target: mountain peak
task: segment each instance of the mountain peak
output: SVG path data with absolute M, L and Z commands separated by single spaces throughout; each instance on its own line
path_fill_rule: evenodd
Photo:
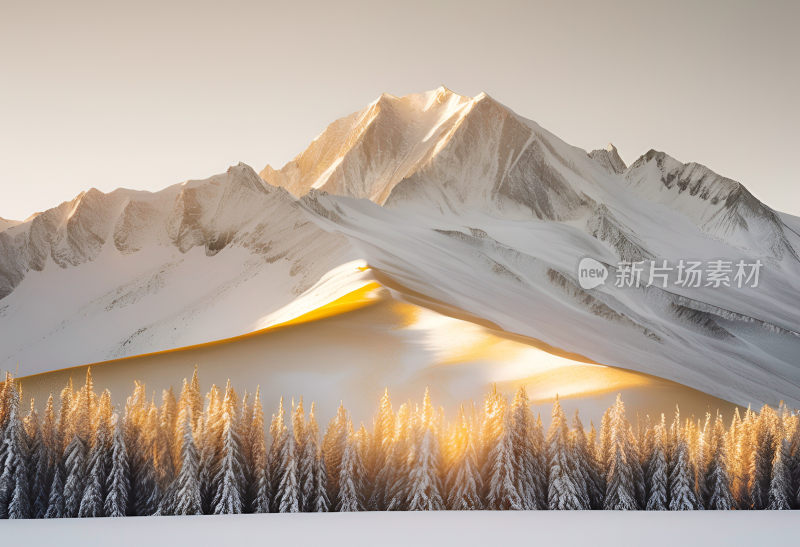
M 589 156 L 597 162 L 608 171 L 612 173 L 619 174 L 623 173 L 627 168 L 626 164 L 621 158 L 616 147 L 611 143 L 610 143 L 603 149 L 597 149 L 590 152 Z

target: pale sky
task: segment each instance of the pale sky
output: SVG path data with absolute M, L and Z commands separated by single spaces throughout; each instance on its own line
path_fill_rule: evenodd
M 796 159 L 800 145 L 800 31 L 800 2 L 677 1 L 505 2 L 496 1 L 414 2 L 297 2 L 233 1 L 151 2 L 0 0 L 0 217 L 20 219 L 71 198 L 92 186 L 107 192 L 119 186 L 154 190 L 192 178 L 205 178 L 243 160 L 258 171 L 268 163 L 278 167 L 303 150 L 332 120 L 365 106 L 383 91 L 398 95 L 445 86 L 470 97 L 483 91 L 574 145 L 590 150 L 613 141 L 628 164 L 652 147 L 685 162 L 696 161 L 741 182 L 773 208 L 800 215 L 800 168 Z

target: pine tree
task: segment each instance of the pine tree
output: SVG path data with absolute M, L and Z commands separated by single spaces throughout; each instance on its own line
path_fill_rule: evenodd
M 708 471 L 706 482 L 709 493 L 707 508 L 711 510 L 728 510 L 734 508 L 734 501 L 731 489 L 731 482 L 728 467 L 730 445 L 726 441 L 722 419 L 718 414 L 714 425 L 711 461 Z
M 139 433 L 135 438 L 133 462 L 137 465 L 131 465 L 131 484 L 133 493 L 132 497 L 133 507 L 136 515 L 143 516 L 157 514 L 161 501 L 161 489 L 158 465 L 159 461 L 157 454 L 158 449 L 157 442 L 159 433 L 158 422 L 158 410 L 152 401 L 147 407 L 141 409 L 140 417 Z
M 294 448 L 295 455 L 296 477 L 298 487 L 297 494 L 299 511 L 305 506 L 304 490 L 304 485 L 308 482 L 313 480 L 310 467 L 304 464 L 303 455 L 304 455 L 306 439 L 306 420 L 302 396 L 296 405 L 293 403 L 292 418 L 291 416 L 292 430 L 295 445 Z
M 88 466 L 88 450 L 91 431 L 89 400 L 89 394 L 84 386 L 79 392 L 74 402 L 74 408 L 71 413 L 69 429 L 72 433 L 72 437 L 64 453 L 64 460 L 66 476 L 64 487 L 64 516 L 69 517 L 77 517 L 86 485 Z
M 301 509 L 306 512 L 328 511 L 329 501 L 327 495 L 327 477 L 321 455 L 319 444 L 319 431 L 315 416 L 315 408 L 312 404 L 308 420 L 304 430 L 305 438 L 299 460 L 298 471 L 300 479 L 301 498 L 302 502 Z
M 104 507 L 106 492 L 106 480 L 111 469 L 112 448 L 111 443 L 111 423 L 112 415 L 110 393 L 106 390 L 102 395 L 98 406 L 94 438 L 89 455 L 87 483 L 80 504 L 78 516 L 83 517 L 98 517 L 105 516 Z
M 58 446 L 55 447 L 57 455 L 62 456 L 67 444 L 71 441 L 72 438 L 70 414 L 72 410 L 74 394 L 72 378 L 70 377 L 67 384 L 60 393 L 60 402 L 57 437 Z
M 55 467 L 48 502 L 48 507 L 44 518 L 65 518 L 65 508 L 63 492 L 64 490 L 64 480 L 65 472 L 62 464 L 58 462 Z
M 800 508 L 800 424 L 797 419 L 793 429 L 791 449 L 792 459 L 792 463 L 791 467 L 792 471 L 792 492 L 794 493 L 792 505 L 796 509 Z
M 505 409 L 499 409 L 504 414 L 502 429 L 494 445 L 490 448 L 487 459 L 487 472 L 483 474 L 487 481 L 486 509 L 498 510 L 520 510 L 524 508 L 522 498 L 517 489 L 519 482 L 516 475 L 513 440 L 513 434 L 509 412 Z
M 534 476 L 538 502 L 536 508 L 541 510 L 548 509 L 549 505 L 548 497 L 549 487 L 549 459 L 548 450 L 545 438 L 541 415 L 537 414 L 536 421 L 532 430 L 532 444 L 534 456 L 533 461 L 535 465 Z
M 242 469 L 242 480 L 243 512 L 248 513 L 252 513 L 253 500 L 251 495 L 252 485 L 254 481 L 253 468 L 253 448 L 252 444 L 253 438 L 251 431 L 253 423 L 253 409 L 250 403 L 250 394 L 246 389 L 241 402 L 239 416 L 236 421 L 237 427 L 237 434 L 240 440 Z
M 275 507 L 277 512 L 286 513 L 294 513 L 300 511 L 300 487 L 298 481 L 298 475 L 296 447 L 295 438 L 293 434 L 286 432 L 285 439 L 281 444 L 281 450 L 279 454 L 280 464 L 278 468 L 278 481 L 275 493 Z
M 51 435 L 52 469 L 51 482 L 48 495 L 47 506 L 44 518 L 61 518 L 65 517 L 64 486 L 66 474 L 62 454 L 65 448 L 64 443 L 67 432 L 69 413 L 72 395 L 72 381 L 70 377 L 67 384 L 60 394 L 60 403 L 59 418 L 56 424 L 52 407 L 52 394 L 49 400 L 49 413 L 45 419 L 55 426 Z
M 289 433 L 286 423 L 282 396 L 279 402 L 278 412 L 272 416 L 269 432 L 270 432 L 271 443 L 268 455 L 268 473 L 272 498 L 270 505 L 270 512 L 279 512 L 278 493 L 285 471 L 284 467 L 286 450 L 285 446 L 288 442 L 289 437 Z
M 4 421 L 1 441 L 4 447 L 0 480 L 0 518 L 18 519 L 31 517 L 30 482 L 28 462 L 30 456 L 27 436 L 24 427 L 20 414 L 20 398 L 18 389 L 11 377 L 7 375 L 4 397 Z
M 236 404 L 235 393 L 228 380 L 224 401 L 222 405 L 222 437 L 221 456 L 214 480 L 216 488 L 212 503 L 214 514 L 231 514 L 243 512 L 242 491 L 242 478 L 243 474 L 241 448 L 235 421 L 236 417 Z
M 214 480 L 216 469 L 218 468 L 221 451 L 222 422 L 221 417 L 221 403 L 216 385 L 212 385 L 207 396 L 208 403 L 205 413 L 200 418 L 192 417 L 195 423 L 193 430 L 200 453 L 200 467 L 199 476 L 203 513 L 207 514 L 213 512 L 212 505 L 213 497 L 217 489 Z M 192 410 L 195 405 L 191 404 Z
M 303 498 L 305 502 L 304 512 L 328 512 L 330 505 L 327 490 L 328 479 L 320 444 L 319 429 L 315 414 L 315 406 L 312 404 L 306 431 L 306 442 L 304 446 L 304 459 L 311 462 L 312 468 L 311 472 L 312 484 L 305 486 Z
M 323 451 L 328 480 L 328 497 L 332 500 L 338 500 L 339 476 L 344 449 L 347 443 L 349 420 L 347 412 L 341 403 L 336 415 L 330 422 L 325 434 L 323 441 Z
M 520 496 L 522 508 L 530 510 L 537 509 L 543 505 L 544 501 L 540 496 L 540 490 L 538 485 L 542 482 L 541 471 L 538 465 L 534 435 L 534 417 L 530 409 L 530 403 L 525 388 L 520 386 L 511 405 L 511 428 L 515 475 L 516 479 L 516 489 Z
M 121 517 L 126 516 L 128 509 L 128 502 L 130 486 L 130 475 L 128 453 L 125 444 L 124 426 L 120 421 L 117 415 L 113 415 L 111 421 L 112 433 L 111 452 L 111 467 L 106 482 L 106 497 L 104 503 L 104 514 L 109 517 Z
M 548 505 L 550 509 L 569 510 L 587 509 L 580 495 L 579 488 L 574 479 L 572 470 L 574 466 L 571 460 L 571 453 L 569 449 L 569 432 L 565 416 L 557 397 L 552 412 L 552 420 L 547 440 L 549 459 L 549 472 Z
M 601 419 L 600 436 L 600 443 L 598 451 L 598 460 L 602 469 L 606 470 L 609 462 L 611 449 L 611 414 L 613 409 L 613 405 L 605 411 Z
M 664 414 L 662 414 L 660 423 L 655 427 L 653 447 L 647 467 L 647 497 L 646 510 L 668 510 L 668 488 L 669 480 L 668 473 L 666 427 Z
M 178 474 L 170 493 L 171 497 L 167 510 L 167 514 L 184 515 L 193 515 L 202 514 L 202 504 L 200 484 L 198 479 L 199 475 L 200 456 L 195 443 L 192 428 L 193 419 L 191 415 L 191 408 L 187 405 L 181 412 L 179 417 L 183 432 L 180 445 L 181 460 Z
M 150 426 L 153 430 L 153 441 L 154 447 L 153 452 L 154 464 L 159 485 L 161 491 L 165 490 L 172 482 L 176 472 L 175 462 L 173 456 L 173 447 L 176 442 L 174 437 L 177 426 L 177 402 L 174 396 L 172 387 L 162 391 L 162 402 L 155 423 Z
M 195 365 L 192 377 L 188 387 L 186 401 L 191 411 L 193 422 L 192 427 L 194 436 L 197 436 L 202 422 L 203 412 L 203 405 L 199 382 L 198 369 L 197 365 Z
M 31 439 L 31 453 L 33 460 L 30 473 L 33 480 L 31 496 L 33 518 L 44 518 L 49 505 L 50 489 L 53 478 L 54 457 L 53 450 L 53 438 L 56 428 L 55 417 L 53 409 L 53 399 L 52 394 L 48 399 L 45 411 L 45 417 L 41 427 L 37 427 L 35 434 Z M 32 406 L 31 412 L 36 420 L 34 411 Z
M 769 501 L 770 482 L 775 451 L 775 439 L 773 431 L 775 417 L 772 409 L 765 405 L 762 409 L 755 424 L 753 436 L 753 457 L 751 465 L 749 497 L 753 509 L 764 509 L 768 507 Z
M 792 496 L 791 487 L 791 472 L 789 467 L 789 463 L 791 458 L 789 441 L 785 438 L 781 438 L 778 450 L 776 452 L 773 463 L 769 492 L 769 500 L 768 509 L 773 510 L 786 510 L 791 509 L 791 500 Z
M 367 463 L 368 467 L 368 476 L 371 483 L 375 484 L 379 473 L 386 463 L 390 450 L 390 445 L 393 439 L 395 424 L 395 417 L 393 412 L 391 400 L 387 388 L 380 400 L 378 413 L 375 418 L 370 453 Z M 376 501 L 381 495 L 380 491 L 377 493 L 373 492 L 371 504 L 376 509 L 378 508 Z
M 264 429 L 263 409 L 260 397 L 260 388 L 257 388 L 253 402 L 251 424 L 249 429 L 250 439 L 249 444 L 251 452 L 250 456 L 251 466 L 250 473 L 251 481 L 248 486 L 251 510 L 255 513 L 264 513 L 269 512 L 269 482 L 267 474 L 267 456 Z
M 688 444 L 685 438 L 681 436 L 676 441 L 675 450 L 671 464 L 671 470 L 669 478 L 669 510 L 673 511 L 684 510 L 691 510 L 697 508 L 697 501 L 693 486 L 694 481 L 692 476 Z
M 435 429 L 433 409 L 430 398 L 430 391 L 426 388 L 420 419 L 415 432 L 415 445 L 413 454 L 410 459 L 411 468 L 408 480 L 408 492 L 406 496 L 408 503 L 408 510 L 440 510 L 445 508 L 441 493 L 440 479 L 438 474 L 441 467 L 439 444 Z M 513 469 L 513 458 L 509 442 L 507 446 L 506 464 L 509 470 Z
M 614 510 L 638 510 L 637 480 L 634 467 L 639 464 L 638 459 L 634 451 L 630 426 L 625 416 L 624 404 L 619 394 L 609 416 L 610 437 L 607 448 L 608 452 L 606 482 L 606 490 L 604 498 L 604 508 Z
M 573 429 L 570 435 L 570 446 L 573 453 L 572 457 L 575 464 L 575 473 L 578 479 L 580 492 L 585 508 L 597 509 L 601 508 L 604 500 L 604 487 L 595 468 L 592 452 L 588 444 L 585 431 L 577 410 L 573 420 Z
M 459 421 L 452 436 L 450 458 L 453 463 L 447 473 L 446 482 L 446 508 L 453 510 L 475 510 L 482 509 L 483 505 L 480 494 L 483 490 L 482 479 L 478 467 L 474 436 L 464 414 L 463 405 L 459 413 Z
M 341 462 L 336 510 L 340 512 L 345 512 L 362 511 L 365 507 L 364 498 L 362 493 L 363 489 L 362 480 L 365 474 L 365 469 L 362 461 L 358 453 L 358 448 L 355 436 L 351 431 L 344 449 Z
M 730 460 L 733 471 L 734 486 L 732 490 L 738 509 L 749 509 L 753 507 L 749 489 L 750 475 L 753 466 L 754 454 L 753 448 L 755 429 L 754 414 L 749 407 L 737 429 L 737 435 L 736 448 Z

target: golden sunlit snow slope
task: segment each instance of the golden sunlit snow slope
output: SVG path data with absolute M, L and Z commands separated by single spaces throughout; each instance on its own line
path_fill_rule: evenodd
M 256 333 L 214 343 L 102 363 L 92 367 L 97 389 L 111 389 L 114 403 L 121 407 L 135 380 L 143 381 L 158 400 L 162 389 L 172 386 L 177 390 L 183 377 L 190 376 L 196 363 L 204 391 L 213 383 L 222 386 L 229 377 L 239 392 L 259 386 L 268 405 L 275 405 L 281 395 L 317 401 L 322 419 L 329 417 L 341 399 L 357 420 L 367 420 L 385 386 L 396 401 L 420 398 L 426 386 L 430 386 L 435 402 L 451 409 L 464 400 L 480 400 L 495 382 L 500 390 L 509 393 L 524 384 L 533 400 L 546 415 L 556 393 L 566 401 L 567 409 L 578 408 L 588 417 L 596 420 L 618 392 L 622 392 L 631 410 L 652 413 L 671 412 L 677 402 L 685 413 L 703 413 L 708 408 L 729 411 L 732 405 L 681 385 L 657 378 L 556 355 L 540 349 L 535 341 L 517 337 L 410 302 L 397 292 L 373 282 L 306 315 Z M 23 378 L 23 390 L 42 404 L 49 393 L 57 393 L 70 377 L 77 383 L 82 382 L 87 367 L 83 366 Z

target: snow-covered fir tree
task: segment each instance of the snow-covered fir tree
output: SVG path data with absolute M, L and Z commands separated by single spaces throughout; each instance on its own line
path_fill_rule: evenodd
M 200 458 L 192 431 L 192 425 L 191 406 L 185 405 L 179 414 L 178 422 L 182 424 L 182 434 L 180 442 L 180 452 L 181 458 L 177 476 L 162 504 L 162 514 L 186 515 L 202 514 L 202 505 L 201 492 L 199 480 L 199 472 Z
M 69 429 L 72 433 L 72 437 L 64 452 L 65 483 L 64 488 L 64 517 L 77 517 L 85 488 L 88 472 L 88 461 L 89 439 L 91 432 L 88 392 L 83 387 L 76 398 L 74 409 L 71 412 Z
M 218 487 L 215 480 L 222 448 L 222 434 L 221 401 L 217 385 L 212 385 L 207 396 L 208 403 L 205 413 L 201 413 L 202 419 L 196 422 L 195 431 L 195 438 L 199 440 L 198 444 L 200 449 L 200 467 L 199 476 L 203 513 L 211 513 L 213 509 L 213 499 Z
M 242 485 L 243 473 L 241 447 L 236 425 L 237 405 L 235 393 L 228 380 L 222 405 L 221 416 L 221 451 L 219 461 L 214 477 L 215 490 L 212 502 L 212 510 L 214 514 L 234 514 L 243 512 Z
M 519 482 L 516 473 L 513 440 L 514 436 L 510 414 L 507 407 L 503 406 L 496 410 L 502 414 L 501 430 L 488 454 L 483 475 L 486 482 L 486 489 L 485 508 L 496 510 L 520 510 L 524 508 L 523 501 L 518 489 Z
M 336 503 L 336 510 L 340 512 L 346 512 L 361 511 L 365 509 L 365 502 L 363 494 L 363 481 L 366 471 L 358 451 L 358 446 L 356 436 L 351 430 L 344 448 L 341 462 L 338 486 L 338 495 Z
M 629 424 L 625 416 L 625 409 L 621 397 L 618 396 L 609 417 L 610 437 L 608 441 L 608 457 L 605 481 L 606 487 L 604 499 L 604 508 L 612 510 L 634 510 L 638 509 L 636 477 L 634 467 L 639 462 L 635 453 Z
M 323 441 L 323 451 L 328 480 L 328 495 L 330 500 L 338 500 L 339 476 L 343 454 L 348 439 L 349 423 L 349 418 L 346 410 L 343 404 L 340 404 L 337 410 L 337 414 L 330 422 L 325 434 Z
M 588 502 L 582 496 L 574 474 L 574 464 L 569 446 L 569 430 L 567 424 L 566 417 L 557 397 L 553 405 L 551 426 L 548 432 L 547 444 L 549 457 L 548 504 L 549 509 L 568 510 L 588 509 Z
M 530 408 L 530 403 L 525 387 L 521 386 L 518 390 L 511 404 L 511 429 L 516 489 L 521 499 L 522 508 L 530 510 L 537 509 L 543 506 L 544 500 L 541 496 L 540 485 L 543 481 L 543 471 L 538 460 L 540 447 L 535 446 L 535 435 L 534 430 L 536 426 L 535 419 Z
M 288 431 L 284 441 L 281 445 L 281 449 L 279 455 L 279 465 L 277 469 L 277 483 L 274 494 L 274 503 L 276 512 L 287 513 L 293 513 L 300 512 L 300 487 L 298 479 L 298 467 L 296 443 L 294 435 Z
M 4 412 L 1 442 L 4 448 L 0 462 L 1 467 L 0 474 L 0 518 L 8 518 L 15 519 L 31 517 L 30 483 L 28 461 L 30 456 L 29 452 L 28 441 L 20 411 L 20 398 L 18 389 L 11 377 L 7 375 L 3 394 Z
M 732 493 L 728 462 L 730 458 L 729 453 L 730 447 L 727 441 L 721 416 L 717 415 L 714 425 L 713 434 L 713 441 L 711 451 L 711 461 L 707 473 L 706 482 L 709 496 L 705 508 L 712 510 L 728 510 L 734 508 L 734 501 Z
M 439 473 L 441 466 L 441 456 L 433 407 L 431 402 L 429 390 L 426 389 L 421 412 L 412 425 L 413 437 L 413 448 L 409 458 L 410 471 L 408 477 L 407 490 L 405 495 L 408 510 L 439 510 L 444 508 Z M 509 466 L 513 465 L 509 460 Z
M 605 485 L 601 479 L 594 463 L 593 451 L 589 446 L 585 431 L 577 410 L 573 420 L 573 428 L 570 435 L 570 444 L 575 464 L 575 472 L 578 477 L 581 494 L 585 499 L 590 509 L 599 509 L 603 506 Z
M 106 481 L 111 468 L 111 444 L 112 440 L 111 429 L 112 411 L 110 393 L 106 390 L 102 395 L 99 403 L 95 423 L 94 439 L 89 454 L 87 483 L 80 504 L 78 517 L 98 517 L 105 516 Z
M 323 512 L 328 510 L 329 504 L 327 493 L 327 477 L 320 449 L 319 430 L 315 414 L 315 406 L 312 404 L 308 419 L 304 429 L 305 438 L 299 461 L 300 486 L 302 503 L 301 510 L 307 512 Z
M 459 413 L 458 422 L 451 436 L 450 447 L 450 459 L 452 463 L 447 472 L 445 484 L 446 495 L 445 504 L 448 509 L 455 510 L 475 510 L 482 509 L 483 505 L 480 493 L 483 491 L 482 478 L 478 466 L 475 446 L 476 438 L 467 420 L 462 406 Z
M 792 484 L 790 464 L 791 460 L 790 445 L 789 440 L 784 437 L 780 439 L 778 448 L 773 461 L 772 472 L 768 497 L 769 498 L 768 509 L 773 510 L 786 510 L 791 509 L 792 491 Z
M 647 495 L 646 510 L 668 510 L 669 470 L 667 456 L 667 430 L 664 416 L 662 413 L 660 423 L 655 426 L 652 449 L 647 466 L 646 478 L 647 482 Z
M 128 454 L 125 444 L 125 428 L 118 415 L 114 414 L 111 421 L 113 432 L 111 447 L 111 467 L 106 482 L 106 497 L 104 503 L 104 512 L 107 517 L 121 517 L 126 516 L 128 509 L 128 500 L 130 488 L 130 476 Z
M 774 430 L 776 423 L 776 417 L 773 410 L 765 405 L 762 409 L 754 425 L 753 438 L 753 454 L 750 466 L 750 478 L 749 499 L 753 509 L 764 509 L 768 507 L 771 476 L 776 445 Z
M 52 395 L 50 395 L 45 408 L 44 417 L 41 427 L 37 427 L 34 435 L 31 439 L 31 452 L 32 464 L 29 472 L 32 478 L 32 487 L 31 498 L 33 518 L 44 518 L 49 504 L 50 490 L 53 477 L 53 468 L 55 464 L 54 443 L 54 437 L 56 430 L 56 426 Z M 33 419 L 37 420 L 32 403 L 31 413 L 35 415 Z
M 252 513 L 264 513 L 269 512 L 269 499 L 270 493 L 269 480 L 267 474 L 267 455 L 264 431 L 264 421 L 262 404 L 260 394 L 260 388 L 257 388 L 254 399 L 252 409 L 251 425 L 249 429 L 250 465 L 250 482 L 248 486 L 248 499 Z
M 691 510 L 697 508 L 697 501 L 696 494 L 694 490 L 694 479 L 691 467 L 688 442 L 682 435 L 676 441 L 669 479 L 669 509 L 673 511 L 682 510 Z

